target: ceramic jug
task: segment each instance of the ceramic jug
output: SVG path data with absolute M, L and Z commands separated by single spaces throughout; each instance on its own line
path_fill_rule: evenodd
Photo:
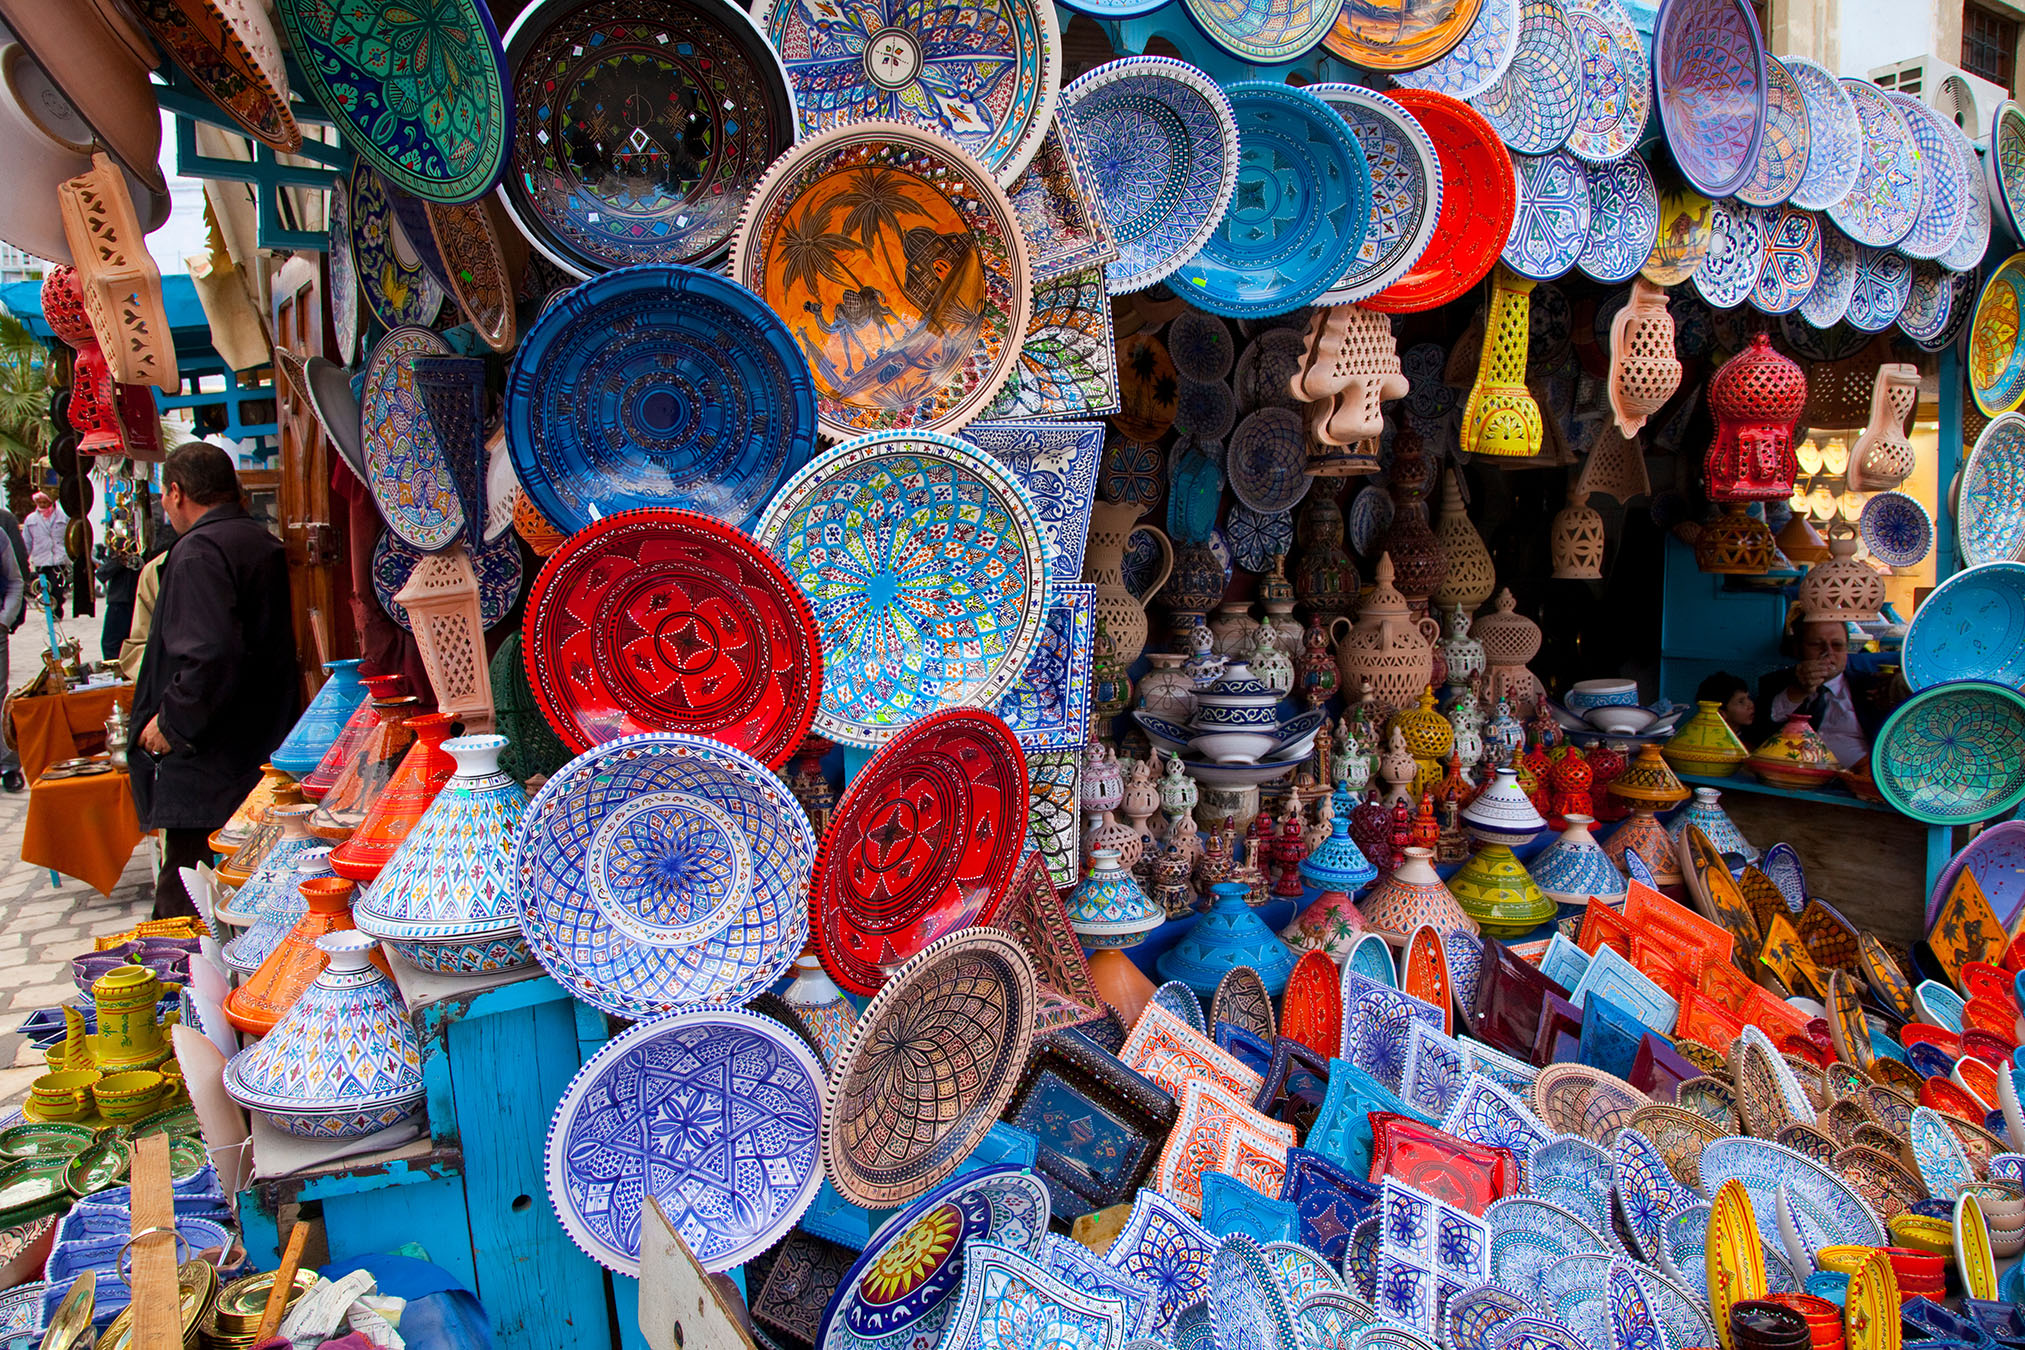
M 1173 568 L 1174 550 L 1165 533 L 1155 526 L 1139 524 L 1140 506 L 1097 500 L 1093 505 L 1082 579 L 1096 584 L 1095 615 L 1104 622 L 1116 648 L 1119 666 L 1129 669 L 1143 652 L 1147 637 L 1146 602 L 1159 592 Z M 1125 586 L 1122 571 L 1123 557 L 1131 536 L 1140 529 L 1149 532 L 1162 557 L 1155 576 L 1143 595 L 1136 595 Z
M 1413 618 L 1404 597 L 1393 585 L 1394 568 L 1389 556 L 1382 556 L 1376 568 L 1376 588 L 1365 601 L 1354 624 L 1346 617 L 1337 617 L 1330 626 L 1343 688 L 1354 688 L 1368 680 L 1374 712 L 1383 717 L 1412 705 L 1431 679 L 1433 668 L 1433 643 L 1440 635 L 1439 625 L 1430 617 Z

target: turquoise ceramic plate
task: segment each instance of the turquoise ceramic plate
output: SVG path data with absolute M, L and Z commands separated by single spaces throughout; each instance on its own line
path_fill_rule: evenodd
M 1927 824 L 1950 825 L 1985 820 L 2004 813 L 2025 801 L 2025 697 L 2012 687 L 1979 680 L 1959 680 L 1919 691 L 1892 715 L 1878 737 L 1871 760 L 1874 784 L 1893 807 Z
M 2025 686 L 2025 563 L 1993 560 L 1948 577 L 1917 609 L 1904 641 L 1901 664 L 1907 684 L 1916 691 L 1956 680 L 1984 680 L 2012 687 Z M 2016 434 L 2025 434 L 2025 428 L 2016 419 L 2004 424 Z

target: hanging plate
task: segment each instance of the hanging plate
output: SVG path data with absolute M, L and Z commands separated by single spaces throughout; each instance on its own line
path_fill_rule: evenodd
M 1521 10 L 1518 45 L 1514 57 L 1497 84 L 1470 100 L 1509 148 L 1518 154 L 1543 155 L 1563 145 L 1580 114 L 1581 59 L 1576 46 L 1575 30 L 1560 0 L 1526 0 Z
M 479 611 L 482 626 L 488 630 L 502 621 L 517 603 L 523 574 L 518 538 L 506 535 L 476 548 L 470 555 L 478 589 Z M 383 532 L 374 546 L 371 569 L 375 594 L 382 608 L 402 629 L 412 631 L 411 620 L 404 606 L 395 599 L 425 555 L 407 545 L 391 530 Z
M 1988 185 L 1977 157 L 1978 152 L 1964 135 L 1950 138 L 1965 167 L 1969 184 L 1967 221 L 1957 241 L 1936 260 L 1949 271 L 1958 273 L 1973 270 L 1979 265 L 1988 249 L 1992 234 L 1992 217 Z
M 2025 418 L 2011 412 L 1991 419 L 1978 436 L 1963 473 L 1955 503 L 1960 561 L 1966 569 L 1993 562 L 2015 562 L 2025 557 Z
M 1883 91 L 1869 81 L 1848 76 L 1841 81 L 1856 109 L 1861 127 L 1864 160 L 1855 186 L 1842 200 L 1827 207 L 1829 217 L 1857 243 L 1887 248 L 1906 238 L 1917 222 L 1923 195 L 1917 144 L 1901 113 Z
M 1790 54 L 1779 59 L 1800 90 L 1806 114 L 1809 136 L 1805 171 L 1790 200 L 1806 209 L 1822 210 L 1837 204 L 1854 188 L 1863 164 L 1862 126 L 1853 101 L 1838 79 L 1817 63 Z
M 1978 407 L 1990 417 L 2018 409 L 2025 401 L 2025 287 L 2025 254 L 2013 254 L 2002 262 L 1983 285 L 1970 323 L 1967 352 L 1968 385 Z
M 362 409 L 363 445 L 368 484 L 388 526 L 408 545 L 427 554 L 446 548 L 464 532 L 465 516 L 452 473 L 416 388 L 411 357 L 448 354 L 449 348 L 439 335 L 426 328 L 411 326 L 394 329 L 376 346 L 367 361 Z
M 1590 167 L 1588 174 L 1591 212 L 1588 236 L 1576 265 L 1594 280 L 1612 284 L 1629 280 L 1646 264 L 1659 237 L 1659 202 L 1653 178 L 1642 157 L 1633 155 L 1609 164 Z
M 1263 408 L 1248 415 L 1232 435 L 1226 458 L 1230 487 L 1241 503 L 1259 512 L 1282 512 L 1290 509 L 1306 495 L 1312 481 L 1306 470 L 1306 431 L 1302 415 L 1283 408 Z M 1213 525 L 1213 509 L 1208 517 Z
M 1299 59 L 1317 46 L 1334 24 L 1340 25 L 1339 6 L 1330 0 L 1293 0 L 1267 5 L 1237 0 L 1185 0 L 1185 10 L 1216 47 L 1248 64 L 1276 64 Z M 1477 0 L 1432 0 L 1435 4 L 1473 3 Z
M 360 285 L 355 269 L 350 221 L 349 176 L 334 178 L 328 197 L 327 224 L 329 243 L 326 255 L 329 300 L 333 323 L 332 336 L 337 348 L 339 366 L 348 366 L 353 359 L 362 326 Z
M 1646 279 L 1664 288 L 1688 281 L 1706 258 L 1713 239 L 1715 204 L 1688 185 L 1677 169 L 1669 165 L 1653 172 L 1659 205 L 1660 229 L 1652 254 L 1640 270 Z
M 488 347 L 499 353 L 511 352 L 516 343 L 514 289 L 494 226 L 484 202 L 454 205 L 428 205 L 426 215 L 433 246 L 442 261 L 448 281 L 448 289 L 462 313 Z
M 1907 493 L 1893 490 L 1876 493 L 1865 503 L 1858 520 L 1863 541 L 1872 556 L 1889 566 L 1896 568 L 1917 566 L 1931 551 L 1934 540 L 1934 522 L 1925 507 Z
M 429 326 L 435 322 L 446 295 L 426 269 L 409 239 L 396 222 L 387 186 L 362 158 L 355 162 L 347 186 L 347 234 L 352 248 L 351 269 L 366 308 L 383 327 L 391 329 L 407 325 Z
M 1911 263 L 1896 250 L 1872 248 L 1858 244 L 1856 248 L 1855 281 L 1844 319 L 1852 328 L 1865 333 L 1881 332 L 1895 322 L 1908 296 L 1911 282 Z
M 1502 254 L 1503 262 L 1519 275 L 1536 280 L 1554 280 L 1572 269 L 1589 240 L 1591 231 L 1591 202 L 1588 171 L 1581 162 L 1564 150 L 1538 157 L 1513 155 L 1513 162 L 1520 200 Z
M 1902 658 L 1905 681 L 1915 692 L 1952 680 L 1985 679 L 2009 685 L 2025 685 L 2025 564 L 2007 558 L 1976 565 L 1941 582 L 1918 608 L 1905 636 Z M 2025 434 L 2014 414 L 1993 421 L 1988 431 L 2005 426 L 2005 438 Z M 1970 483 L 1964 483 L 1964 508 Z
M 1990 136 L 1984 161 L 1984 170 L 1994 217 L 2015 240 L 2025 239 L 2025 112 L 2014 102 L 2006 99 L 1993 114 Z
M 1986 820 L 2010 811 L 2025 799 L 2025 698 L 2014 688 L 1981 680 L 1960 680 L 1920 690 L 1894 712 L 1878 736 L 1871 762 L 1875 783 L 1890 805 L 1926 824 L 1950 825 Z
M 1735 190 L 1738 199 L 1748 205 L 1762 207 L 1780 206 L 1790 199 L 1804 178 L 1810 155 L 1811 131 L 1805 99 L 1798 81 L 1780 60 L 1769 55 L 1764 58 L 1767 81 L 1766 117 L 1755 164 L 1749 178 Z
M 996 715 L 973 709 L 955 709 L 919 720 L 881 749 L 849 782 L 824 838 L 809 897 L 815 944 L 825 966 L 842 987 L 862 996 L 877 992 L 894 970 L 946 934 L 991 923 L 1015 876 L 1027 831 L 1027 774 L 1024 756 L 1008 727 Z
M 1411 114 L 1396 102 L 1356 85 L 1323 83 L 1305 87 L 1343 117 L 1360 145 L 1371 176 L 1371 217 L 1361 244 L 1350 257 L 1349 265 L 1316 303 L 1335 305 L 1360 301 L 1385 289 L 1412 268 L 1431 243 L 1439 216 L 1442 192 L 1440 162 L 1432 141 Z
M 1495 85 L 1513 58 L 1518 44 L 1520 0 L 1483 0 L 1466 36 L 1437 61 L 1414 70 L 1393 72 L 1394 83 L 1407 88 L 1441 93 L 1459 99 L 1469 98 Z
M 1710 306 L 1724 310 L 1743 304 L 1752 293 L 1764 265 L 1765 249 L 1776 214 L 1730 202 L 1716 205 L 1712 219 L 1712 237 L 1706 256 L 1692 276 L 1695 289 Z
M 1789 206 L 1780 209 L 1765 246 L 1763 266 L 1750 298 L 1751 304 L 1765 314 L 1782 314 L 1795 311 L 1811 292 L 1822 272 L 1822 223 L 1815 214 Z
M 1406 71 L 1430 65 L 1445 56 L 1471 32 L 1482 0 L 1362 0 L 1355 4 L 1343 4 L 1324 29 L 1323 44 L 1331 54 L 1364 69 L 1387 72 Z
M 1441 167 L 1443 196 L 1433 239 L 1414 267 L 1384 291 L 1363 302 L 1366 308 L 1389 314 L 1425 311 L 1450 302 L 1478 284 L 1497 260 L 1516 213 L 1517 188 L 1511 160 L 1490 124 L 1472 106 L 1442 94 L 1402 89 L 1386 95 L 1403 105 L 1433 140 Z
M 1905 336 L 1917 342 L 1930 342 L 1948 325 L 1955 279 L 1935 262 L 1921 260 L 1912 265 L 1908 296 L 1896 322 Z
M 1675 161 L 1695 189 L 1713 198 L 1730 195 L 1746 182 L 1755 168 L 1768 99 L 1764 54 L 1756 19 L 1746 0 L 1663 0 L 1654 23 L 1654 74 L 1663 128 Z
M 1816 330 L 1827 330 L 1841 323 L 1855 289 L 1858 247 L 1838 228 L 1824 219 L 1822 223 L 1822 262 L 1819 277 L 1800 306 L 1799 313 Z
M 1897 245 L 1900 251 L 1914 258 L 1935 259 L 1950 250 L 1967 224 L 1972 193 L 1971 180 L 1954 145 L 1961 136 L 1960 129 L 1918 99 L 1889 90 L 1885 95 L 1901 114 L 1916 146 L 1920 185 L 1920 209 L 1911 230 Z
M 1651 71 L 1645 48 L 1631 19 L 1618 0 L 1572 0 L 1568 7 L 1581 73 L 1578 115 L 1566 142 L 1569 151 L 1590 165 L 1618 162 L 1634 154 L 1651 111 Z

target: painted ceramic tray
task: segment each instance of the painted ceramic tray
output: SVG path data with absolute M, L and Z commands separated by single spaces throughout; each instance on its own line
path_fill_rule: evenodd
M 1832 329 L 1842 321 L 1855 288 L 1858 246 L 1833 224 L 1825 220 L 1821 224 L 1822 248 L 1821 270 L 1814 286 L 1800 305 L 1799 314 L 1816 330 Z
M 465 516 L 448 463 L 415 386 L 411 356 L 446 354 L 450 350 L 438 334 L 425 328 L 411 326 L 393 330 L 377 344 L 367 362 L 362 409 L 363 446 L 369 485 L 390 529 L 413 548 L 426 553 L 444 549 L 464 532 Z
M 1675 162 L 1695 189 L 1713 198 L 1730 195 L 1747 181 L 1756 165 L 1767 100 L 1764 52 L 1756 19 L 1745 0 L 1663 0 L 1653 26 L 1654 75 L 1662 124 Z
M 1361 147 L 1371 178 L 1371 216 L 1363 238 L 1345 269 L 1317 302 L 1328 304 L 1353 303 L 1379 293 L 1411 269 L 1431 244 L 1439 216 L 1442 194 L 1441 165 L 1432 141 L 1411 114 L 1396 102 L 1358 86 L 1346 84 L 1313 84 L 1305 87 L 1345 119 Z
M 649 1195 L 658 1200 L 676 1232 L 707 1271 L 724 1271 L 767 1249 L 801 1217 L 822 1183 L 820 1099 L 825 1080 L 821 1064 L 802 1039 L 768 1018 L 739 1009 L 688 1012 L 635 1027 L 605 1044 L 574 1076 L 555 1111 L 547 1139 L 547 1192 L 564 1227 L 587 1254 L 609 1269 L 632 1276 L 639 1273 L 642 1210 Z
M 1916 146 L 1920 185 L 1920 208 L 1911 229 L 1896 247 L 1912 258 L 1935 259 L 1950 250 L 1967 224 L 1973 195 L 1971 170 L 1979 166 L 1965 165 L 1955 146 L 1961 134 L 1955 124 L 1919 100 L 1892 90 L 1884 95 L 1900 113 Z
M 1826 208 L 1831 219 L 1857 242 L 1881 248 L 1896 244 L 1912 230 L 1920 210 L 1922 189 L 1917 145 L 1901 114 L 1882 90 L 1866 79 L 1846 77 L 1841 81 L 1856 110 L 1861 128 L 1863 159 L 1855 186 L 1841 201 Z
M 1331 54 L 1365 69 L 1389 72 L 1407 71 L 1426 66 L 1444 57 L 1472 31 L 1482 0 L 1379 0 L 1341 8 L 1322 43 Z
M 1902 657 L 1904 677 L 1915 692 L 1953 680 L 1980 679 L 2015 687 L 2025 685 L 2025 564 L 2000 558 L 1955 574 L 1936 587 L 1918 608 L 1904 638 Z M 2018 419 L 1990 426 L 2013 427 Z M 2025 439 L 2025 427 L 2021 427 L 2012 435 Z
M 1779 1218 L 1782 1191 L 1809 1249 L 1826 1244 L 1885 1245 L 1885 1229 L 1870 1208 L 1831 1170 L 1791 1150 L 1762 1139 L 1734 1136 L 1709 1142 L 1702 1150 L 1699 1166 L 1704 1186 L 1711 1194 L 1732 1178 L 1741 1181 L 1750 1198 L 1752 1212 L 1763 1240 L 1776 1249 L 1781 1242 Z
M 788 326 L 747 290 L 710 272 L 688 267 L 635 267 L 601 275 L 570 290 L 535 322 L 515 355 L 506 390 L 506 434 L 518 480 L 544 518 L 563 533 L 574 533 L 597 519 L 640 507 L 680 507 L 746 527 L 789 477 L 807 463 L 816 445 L 816 399 L 807 361 Z
M 1712 238 L 1715 203 L 1689 186 L 1672 165 L 1654 171 L 1656 194 L 1659 202 L 1660 232 L 1651 255 L 1640 272 L 1656 285 L 1668 287 L 1687 282 L 1705 258 Z
M 434 0 L 430 4 L 318 3 L 314 0 L 280 0 L 277 10 L 311 97 L 339 123 L 346 143 L 401 190 L 430 201 L 465 202 L 484 196 L 501 178 L 512 142 L 512 108 L 506 92 L 504 52 L 488 6 L 480 0 Z
M 1805 209 L 1822 210 L 1839 203 L 1855 185 L 1863 165 L 1862 127 L 1853 101 L 1838 79 L 1819 64 L 1791 55 L 1778 58 L 1801 92 L 1809 134 L 1806 168 L 1790 200 Z
M 1435 143 L 1444 189 L 1434 237 L 1416 265 L 1387 289 L 1363 302 L 1366 308 L 1389 314 L 1418 312 L 1448 303 L 1474 287 L 1497 261 L 1517 209 L 1517 189 L 1510 159 L 1492 127 L 1474 107 L 1439 93 L 1401 89 L 1387 95 L 1404 106 Z
M 1393 72 L 1393 80 L 1403 87 L 1440 93 L 1459 99 L 1469 98 L 1495 85 L 1512 59 L 1517 47 L 1521 0 L 1483 0 L 1465 36 L 1439 60 L 1414 70 Z
M 1980 409 L 1990 417 L 2017 410 L 2025 401 L 2025 287 L 2025 252 L 2005 258 L 1984 284 L 1970 322 L 1967 351 L 1967 374 L 1970 391 Z
M 1956 501 L 1959 555 L 1965 568 L 1993 562 L 2013 562 L 2025 557 L 2025 416 L 2010 412 L 1992 419 L 1978 436 L 1965 468 Z
M 2025 224 L 2025 112 L 2014 101 L 2006 100 L 1993 113 L 1984 171 L 1994 216 L 2015 239 Z
M 840 1194 L 855 1204 L 875 1209 L 907 1204 L 943 1180 L 973 1152 L 1012 1096 L 1032 1043 L 1037 987 L 1033 965 L 1014 936 L 981 927 L 943 937 L 897 968 L 862 1013 L 856 1029 L 833 1067 L 823 1105 L 822 1151 L 825 1169 Z
M 1536 280 L 1552 280 L 1571 270 L 1590 239 L 1592 212 L 1587 168 L 1573 156 L 1562 150 L 1537 157 L 1514 154 L 1513 162 L 1520 198 L 1501 257 L 1507 266 L 1520 275 Z
M 870 760 L 848 785 L 828 829 L 809 894 L 816 944 L 825 966 L 843 987 L 864 996 L 878 991 L 892 970 L 944 934 L 991 921 L 1014 878 L 1026 834 L 1026 768 L 1020 748 L 1005 724 L 990 713 L 958 708 L 915 722 Z
M 1249 64 L 1275 64 L 1297 59 L 1316 47 L 1338 20 L 1338 8 L 1325 0 L 1288 0 L 1272 4 L 1261 0 L 1185 0 L 1185 8 L 1197 27 L 1221 51 Z M 1474 0 L 1438 0 L 1444 3 L 1474 3 Z
M 853 122 L 807 139 L 774 163 L 747 199 L 733 243 L 732 276 L 784 318 L 814 373 L 820 427 L 830 437 L 901 428 L 955 430 L 989 406 L 1014 371 L 1029 323 L 1032 300 L 1025 238 L 1006 193 L 970 157 L 941 135 L 889 121 Z M 868 188 L 879 193 L 883 208 L 866 212 L 853 205 Z
M 523 572 L 518 537 L 509 535 L 478 547 L 470 556 L 478 587 L 479 612 L 482 625 L 489 630 L 509 615 L 519 597 Z M 407 545 L 391 529 L 382 533 L 374 546 L 371 568 L 375 594 L 382 608 L 403 630 L 411 630 L 411 621 L 405 607 L 395 599 L 425 555 Z
M 1858 521 L 1862 538 L 1871 555 L 1891 567 L 1912 567 L 1924 560 L 1932 548 L 1934 540 L 1934 522 L 1925 507 L 1909 494 L 1895 490 L 1876 493 L 1865 504 Z
M 1997 816 L 2025 801 L 2025 699 L 2013 687 L 1966 678 L 1921 689 L 1895 711 L 1878 736 L 1871 759 L 1873 779 L 1889 804 L 1927 824 L 1969 823 Z
M 1174 286 L 1200 308 L 1230 317 L 1281 314 L 1306 304 L 1327 291 L 1341 272 L 1341 257 L 1361 235 L 1370 212 L 1371 176 L 1361 147 L 1342 117 L 1315 95 L 1283 84 L 1260 81 L 1235 83 L 1226 88 L 1239 132 L 1237 182 L 1228 211 L 1198 253 L 1176 270 Z
M 1015 683 L 1034 651 L 1047 618 L 1048 558 L 1033 507 L 1009 469 L 955 437 L 891 432 L 847 442 L 822 455 L 789 481 L 769 506 L 754 532 L 809 600 L 822 636 L 825 675 L 816 726 L 826 735 L 850 744 L 877 745 L 923 714 L 954 705 L 991 706 Z
M 1635 152 L 1651 110 L 1651 70 L 1641 37 L 1624 7 L 1616 0 L 1575 0 L 1567 6 L 1582 74 L 1577 120 L 1566 141 L 1567 150 L 1586 162 L 1598 165 L 1620 161 Z
M 804 947 L 808 932 L 806 895 L 817 843 L 804 811 L 781 779 L 759 761 L 715 740 L 665 733 L 620 738 L 580 756 L 550 777 L 528 805 L 514 841 L 511 866 L 518 883 L 521 927 L 541 965 L 576 998 L 635 1021 L 706 1003 L 738 1003 L 773 985 Z
M 419 253 L 395 220 L 387 185 L 362 158 L 354 163 L 346 196 L 352 272 L 357 283 L 359 299 L 381 325 L 389 329 L 410 325 L 428 326 L 435 322 L 445 300 L 444 290 L 422 264 Z
M 1518 154 L 1543 155 L 1560 147 L 1573 129 L 1580 111 L 1581 61 L 1576 45 L 1574 26 L 1560 0 L 1528 0 L 1522 5 L 1517 50 L 1498 84 L 1471 100 L 1472 106 L 1484 117 L 1507 147 Z
M 1198 251 L 1222 218 L 1236 182 L 1238 132 L 1227 97 L 1216 83 L 1194 67 L 1173 59 L 1147 56 L 1116 60 L 1087 72 L 1062 91 L 1061 115 L 1074 122 L 1120 255 L 1104 269 L 1111 292 L 1121 294 L 1143 290 L 1161 279 Z
M 1776 215 L 1729 201 L 1717 205 L 1712 216 L 1712 238 L 1706 255 L 1692 277 L 1694 287 L 1709 305 L 1718 309 L 1731 309 L 1743 304 L 1754 290 L 1764 264 L 1766 246 Z
M 673 731 L 718 739 L 780 770 L 810 728 L 822 686 L 819 637 L 808 603 L 776 561 L 744 534 L 697 513 L 656 509 L 622 512 L 577 531 L 551 554 L 528 598 L 523 649 L 537 703 L 562 740 L 578 753 L 623 735 Z
M 1761 272 L 1749 298 L 1753 307 L 1766 314 L 1784 314 L 1796 310 L 1812 291 L 1822 272 L 1822 223 L 1816 214 L 1790 206 L 1780 208 L 1765 245 Z
M 1747 180 L 1736 189 L 1736 197 L 1744 204 L 1759 207 L 1776 207 L 1788 202 L 1804 177 L 1810 153 L 1811 133 L 1805 100 L 1797 80 L 1779 59 L 1768 54 L 1764 57 L 1767 91 L 1765 122 L 1754 167 Z
M 550 260 L 579 277 L 634 263 L 710 264 L 728 249 L 742 201 L 769 165 L 794 144 L 797 126 L 787 72 L 765 35 L 741 7 L 724 0 L 547 0 L 523 11 L 506 36 L 509 93 L 513 107 L 512 172 L 503 179 L 501 198 L 524 235 Z
M 361 288 L 355 266 L 351 233 L 349 196 L 351 175 L 335 177 L 328 195 L 326 224 L 329 240 L 327 252 L 328 297 L 333 321 L 332 335 L 341 367 L 351 364 L 363 324 Z
M 1911 290 L 1911 263 L 1899 251 L 1856 244 L 1854 281 L 1843 319 L 1851 328 L 1864 333 L 1881 332 L 1895 322 Z
M 1637 274 L 1649 258 L 1659 235 L 1659 203 L 1653 179 L 1642 157 L 1635 155 L 1604 165 L 1589 168 L 1590 214 L 1589 237 L 1577 259 L 1577 267 L 1594 280 L 1611 284 L 1626 281 Z
M 1953 275 L 1945 272 L 1937 262 L 1922 260 L 1912 264 L 1908 294 L 1897 321 L 1905 336 L 1920 344 L 1930 343 L 1949 325 L 1951 307 L 1956 288 Z

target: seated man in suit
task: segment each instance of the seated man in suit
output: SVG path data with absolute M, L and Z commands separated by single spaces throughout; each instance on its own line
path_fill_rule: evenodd
M 1793 713 L 1807 715 L 1843 768 L 1852 768 L 1868 756 L 1873 738 L 1904 693 L 1897 680 L 1848 670 L 1850 632 L 1843 621 L 1816 621 L 1799 612 L 1783 647 L 1797 658 L 1795 666 L 1770 673 L 1761 680 L 1757 702 L 1760 718 L 1748 743 L 1752 749 L 1772 735 Z

